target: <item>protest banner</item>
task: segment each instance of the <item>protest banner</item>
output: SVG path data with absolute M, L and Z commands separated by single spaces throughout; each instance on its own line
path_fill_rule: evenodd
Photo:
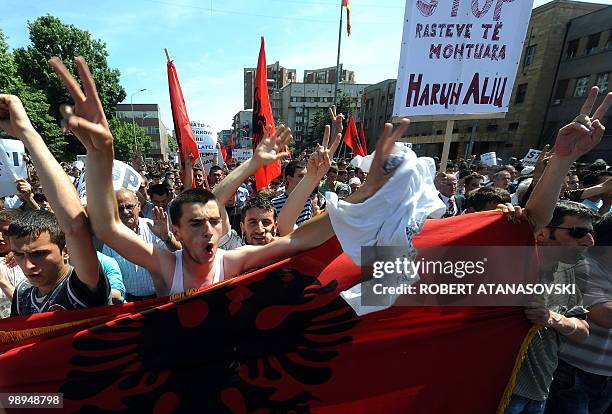
M 232 153 L 232 158 L 241 163 L 245 162 L 253 156 L 253 150 L 249 148 L 245 148 L 243 149 L 234 149 Z
M 23 143 L 19 140 L 5 139 L 0 139 L 0 197 L 14 195 L 18 193 L 16 186 L 15 180 L 19 178 L 28 178 L 27 166 L 24 160 L 25 150 Z
M 497 160 L 496 153 L 494 152 L 491 152 L 483 154 L 480 157 L 482 163 L 488 166 L 496 166 L 497 164 Z
M 532 1 L 482 0 L 456 0 L 445 2 L 430 0 L 406 1 L 402 44 L 393 112 L 394 118 L 410 116 L 412 121 L 447 121 L 442 158 L 441 170 L 445 169 L 452 136 L 454 120 L 500 118 L 507 112 L 532 8 Z
M 211 126 L 205 123 L 196 121 L 191 121 L 191 127 L 194 134 L 202 164 L 207 175 L 209 173 L 212 166 L 215 165 L 223 166 L 224 165 L 222 156 L 219 155 L 220 150 L 218 147 L 216 135 Z
M 134 192 L 138 192 L 142 179 L 142 177 L 130 166 L 118 160 L 113 160 L 112 177 L 114 191 L 124 188 Z M 80 200 L 86 200 L 86 188 L 85 179 L 87 171 L 86 165 L 77 182 L 77 190 Z
M 535 166 L 538 158 L 541 152 L 540 150 L 532 149 L 530 149 L 523 159 L 522 158 L 521 163 L 525 166 Z

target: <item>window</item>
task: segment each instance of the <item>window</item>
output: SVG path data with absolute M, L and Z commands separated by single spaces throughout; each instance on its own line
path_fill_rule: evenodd
M 490 132 L 496 132 L 498 129 L 498 125 L 496 124 L 491 124 L 487 126 L 487 131 Z
M 513 123 L 509 123 L 508 128 L 509 131 L 516 131 L 518 129 L 519 123 L 517 122 L 511 122 Z
M 535 57 L 536 49 L 536 45 L 531 45 L 533 46 L 528 46 L 525 53 L 524 64 L 523 63 L 524 68 L 531 65 L 533 62 Z
M 525 84 L 520 84 L 518 85 L 515 99 L 515 104 L 519 104 L 523 102 L 525 99 L 527 88 L 527 83 L 523 83 Z
M 466 128 L 466 132 L 468 133 L 472 133 L 473 129 L 473 128 L 474 127 L 470 126 Z
M 564 79 L 557 82 L 557 88 L 555 92 L 554 99 L 564 99 L 569 85 L 569 79 Z
M 595 33 L 597 34 L 589 35 L 585 51 L 585 55 L 589 55 L 595 53 L 597 49 L 601 35 L 601 33 Z
M 610 72 L 606 73 L 601 73 L 597 75 L 597 79 L 596 84 L 599 88 L 599 92 L 600 94 L 604 94 L 608 92 L 608 85 Z
M 570 59 L 576 56 L 578 48 L 579 39 L 578 39 L 568 42 L 566 52 L 566 59 Z
M 586 76 L 576 79 L 576 83 L 573 96 L 576 97 L 582 97 L 586 96 L 588 83 L 589 81 L 589 76 Z

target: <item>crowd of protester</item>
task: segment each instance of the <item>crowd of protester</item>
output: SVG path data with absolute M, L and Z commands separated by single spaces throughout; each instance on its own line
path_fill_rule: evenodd
M 65 128 L 76 134 L 87 150 L 87 178 L 87 199 L 80 200 L 74 188 L 83 170 L 82 163 L 57 163 L 31 124 L 17 96 L 0 95 L 0 128 L 23 141 L 27 149 L 29 178 L 16 181 L 17 196 L 4 197 L 0 218 L 0 317 L 5 317 L 137 301 L 175 294 L 214 283 L 318 245 L 333 235 L 325 210 L 331 192 L 347 202 L 358 203 L 370 197 L 384 182 L 375 162 L 368 173 L 345 160 L 333 157 L 340 143 L 343 115 L 331 112 L 332 124 L 327 126 L 320 146 L 291 158 L 283 151 L 292 136 L 284 125 L 264 137 L 251 159 L 241 164 L 233 160 L 206 170 L 198 160 L 187 158 L 183 170 L 176 163 L 151 159 L 133 166 L 141 175 L 141 185 L 136 193 L 126 189 L 114 190 L 110 179 L 113 154 L 112 141 L 91 77 L 83 60 L 77 60 L 83 91 L 58 60 L 50 62 L 76 101 L 73 109 L 65 110 Z M 499 208 L 507 214 L 521 215 L 533 225 L 535 241 L 542 246 L 608 247 L 612 242 L 612 169 L 603 159 L 587 164 L 576 161 L 601 140 L 604 128 L 599 122 L 612 102 L 612 93 L 590 117 L 597 93 L 594 87 L 580 116 L 560 131 L 554 150 L 546 146 L 532 168 L 513 158 L 506 165 L 486 166 L 474 158 L 452 161 L 433 179 L 439 197 L 447 207 L 442 219 Z M 566 271 L 557 266 L 567 258 L 559 257 L 549 270 L 557 278 L 574 282 L 588 276 L 584 290 L 555 302 L 525 308 L 526 318 L 544 328 L 532 342 L 520 370 L 507 413 L 605 413 L 612 401 L 612 257 L 609 249 L 600 249 Z M 281 160 L 283 173 L 264 188 L 256 190 L 254 172 L 262 166 Z M 403 122 L 395 131 L 385 130 L 377 148 L 382 153 L 385 139 L 398 139 L 409 125 Z M 589 141 L 583 150 L 566 141 Z

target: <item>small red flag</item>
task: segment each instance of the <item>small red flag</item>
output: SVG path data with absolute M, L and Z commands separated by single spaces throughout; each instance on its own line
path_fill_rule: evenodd
M 342 0 L 342 6 L 346 7 L 347 15 L 347 33 L 349 37 L 351 34 L 351 29 L 350 10 L 350 0 Z
M 359 136 L 359 141 L 362 149 L 366 156 L 368 153 L 367 144 L 366 142 L 364 126 L 364 121 L 360 121 Z
M 167 68 L 170 100 L 176 139 L 180 154 L 181 175 L 184 181 L 184 164 L 186 156 L 190 154 L 196 159 L 199 157 L 199 152 L 190 123 L 185 103 L 176 68 L 172 60 L 168 57 Z M 195 181 L 192 187 L 195 188 Z
M 270 126 L 270 134 L 273 134 L 275 130 L 274 121 L 269 98 L 267 83 L 267 71 L 264 39 L 262 36 L 255 80 L 253 114 L 253 136 L 252 145 L 254 150 L 263 138 L 266 128 Z M 259 169 L 255 172 L 256 188 L 259 190 L 265 187 L 275 178 L 281 174 L 281 168 L 280 161 L 276 161 Z
M 347 128 L 344 137 L 344 141 L 347 146 L 351 149 L 354 155 L 359 155 L 363 156 L 367 155 L 366 151 L 361 147 L 357 130 L 355 122 L 353 117 L 349 116 Z
M 227 163 L 228 159 L 227 158 L 227 151 L 223 143 L 220 143 L 220 147 L 222 156 L 225 163 Z

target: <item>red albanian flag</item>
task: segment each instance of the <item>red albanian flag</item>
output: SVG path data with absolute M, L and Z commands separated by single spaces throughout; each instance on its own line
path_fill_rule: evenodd
M 0 320 L 0 390 L 5 393 L 63 393 L 63 412 L 146 413 L 198 412 L 407 413 L 450 414 L 503 412 L 528 343 L 534 332 L 520 307 L 416 307 L 396 306 L 359 317 L 339 294 L 362 280 L 360 271 L 341 250 L 335 238 L 316 248 L 235 279 L 230 279 L 177 300 L 165 298 L 108 307 L 48 313 Z M 509 223 L 498 211 L 428 221 L 413 241 L 417 248 L 432 246 L 526 246 L 535 243 L 529 225 Z M 509 272 L 525 272 L 525 265 L 516 260 Z
M 359 136 L 359 141 L 362 149 L 366 156 L 368 154 L 367 145 L 365 135 L 364 125 L 364 121 L 362 121 L 361 123 L 360 121 Z
M 270 127 L 270 134 L 273 134 L 275 130 L 274 121 L 268 92 L 267 81 L 267 72 L 265 48 L 264 38 L 262 36 L 255 80 L 253 114 L 253 131 L 252 144 L 254 152 L 259 143 L 263 138 L 266 128 Z M 281 175 L 281 165 L 279 160 L 262 167 L 255 172 L 256 188 L 259 190 L 265 187 L 274 179 Z
M 184 181 L 184 165 L 185 159 L 190 153 L 193 157 L 195 161 L 199 156 L 199 152 L 191 126 L 177 72 L 176 68 L 173 62 L 165 51 L 168 57 L 167 67 L 168 77 L 169 92 L 174 126 L 177 144 L 180 152 L 180 159 L 182 178 Z M 195 188 L 195 180 L 192 187 Z
M 367 156 L 367 151 L 362 148 L 354 119 L 351 115 L 349 117 L 347 128 L 344 137 L 344 141 L 347 146 L 351 149 L 354 155 Z

